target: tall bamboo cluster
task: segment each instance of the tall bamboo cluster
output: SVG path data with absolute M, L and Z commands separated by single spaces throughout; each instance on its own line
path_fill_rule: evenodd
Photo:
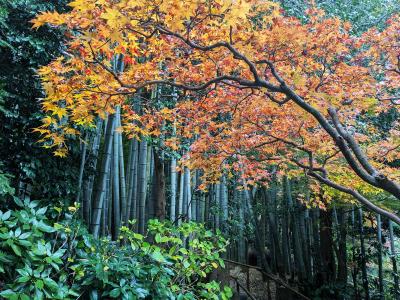
M 322 299 L 389 299 L 400 299 L 395 245 L 396 237 L 393 231 L 393 223 L 381 217 L 340 201 L 334 201 L 322 209 L 310 206 L 310 197 L 318 197 L 320 201 L 325 202 L 323 193 L 311 196 L 306 184 L 299 180 L 285 177 L 281 180 L 272 182 L 268 188 L 255 188 L 249 191 L 235 192 L 235 185 L 228 187 L 232 196 L 228 200 L 231 217 L 239 222 L 239 226 L 231 228 L 225 233 L 233 239 L 229 253 L 230 259 L 245 263 L 248 252 L 255 251 L 258 257 L 258 263 L 266 272 L 275 274 L 292 284 L 297 286 L 306 294 L 322 297 Z M 228 220 L 229 224 L 234 224 L 233 220 Z M 251 205 L 246 209 L 247 202 Z
M 109 115 L 105 121 L 99 121 L 97 130 L 88 135 L 87 139 L 82 146 L 81 173 L 79 179 L 80 192 L 77 196 L 77 201 L 81 203 L 83 220 L 89 225 L 92 232 L 95 236 L 109 235 L 116 240 L 121 226 L 132 226 L 128 220 L 138 220 L 134 227 L 140 233 L 145 232 L 145 225 L 150 218 L 164 219 L 168 216 L 172 221 L 178 223 L 185 220 L 205 221 L 206 209 L 205 194 L 197 189 L 201 183 L 199 171 L 190 171 L 186 166 L 181 172 L 177 172 L 177 158 L 173 157 L 166 160 L 156 145 L 146 140 L 128 139 L 123 137 L 119 129 L 121 125 L 120 110 L 117 106 L 115 114 Z M 226 213 L 227 211 L 227 191 L 221 183 L 221 193 Z M 221 217 L 221 222 L 227 219 L 227 213 Z
M 316 295 L 325 299 L 387 299 L 388 295 L 394 299 L 399 299 L 399 285 L 393 224 L 388 220 L 383 220 L 381 216 L 365 212 L 360 208 L 338 201 L 327 204 L 326 210 L 310 206 L 310 197 L 318 197 L 320 201 L 325 202 L 323 193 L 313 196 L 303 181 L 285 177 L 281 180 L 275 180 L 266 188 L 255 188 L 248 190 L 240 190 L 234 180 L 227 182 L 226 178 L 221 178 L 220 183 L 211 185 L 206 193 L 203 193 L 204 209 L 199 211 L 205 216 L 204 220 L 210 228 L 221 231 L 231 239 L 228 255 L 229 259 L 244 263 L 248 262 L 248 254 L 253 251 L 257 253 L 258 263 L 267 273 L 273 273 L 290 283 L 299 287 L 305 294 Z M 384 270 L 384 261 L 386 261 L 386 270 Z

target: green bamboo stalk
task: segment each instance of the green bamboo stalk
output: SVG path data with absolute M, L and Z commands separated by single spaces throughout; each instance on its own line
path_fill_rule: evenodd
M 103 204 L 105 196 L 107 179 L 111 163 L 111 157 L 113 136 L 115 117 L 114 115 L 110 115 L 108 121 L 106 132 L 105 139 L 103 154 L 103 160 L 101 165 L 99 178 L 96 189 L 96 196 L 94 200 L 92 217 L 91 224 L 91 231 L 95 237 L 99 237 L 100 223 L 103 208 Z
M 220 190 L 220 206 L 221 210 L 220 221 L 223 226 L 221 227 L 226 227 L 225 225 L 227 224 L 228 218 L 228 189 L 226 180 L 226 176 L 223 175 L 221 179 Z M 227 228 L 223 228 L 224 231 Z
M 127 188 L 128 192 L 127 197 L 127 212 L 125 221 L 126 225 L 130 219 L 136 219 L 136 210 L 137 202 L 136 204 L 137 194 L 137 172 L 138 150 L 138 141 L 135 139 L 131 139 L 130 144 L 130 152 L 129 157 L 130 157 L 128 165 L 129 174 L 128 179 L 128 184 Z
M 399 300 L 400 300 L 399 283 L 399 276 L 397 268 L 396 255 L 394 239 L 393 226 L 392 220 L 388 220 L 389 224 L 389 228 L 390 248 L 390 253 L 392 264 L 393 275 L 394 283 L 394 299 Z
M 91 174 L 88 179 L 85 185 L 86 187 L 86 191 L 85 195 L 83 208 L 84 214 L 84 220 L 89 226 L 91 222 L 92 200 L 93 190 L 95 175 Z M 98 161 L 99 151 L 101 138 L 102 134 L 102 130 L 103 120 L 99 118 L 96 125 L 96 132 L 93 139 L 91 151 L 93 158 L 93 169 L 96 170 Z
M 191 185 L 190 170 L 185 165 L 184 170 L 184 190 L 183 211 L 187 220 L 191 220 L 191 202 L 192 198 L 191 189 Z
M 113 152 L 111 177 L 112 181 L 113 197 L 112 196 L 113 210 L 112 217 L 113 219 L 112 236 L 114 240 L 118 239 L 121 222 L 121 207 L 120 190 L 119 155 L 119 142 L 118 133 L 116 130 L 114 133 Z M 116 128 L 118 125 L 118 109 L 116 115 Z
M 138 182 L 138 194 L 137 198 L 138 204 L 138 227 L 139 233 L 143 234 L 145 231 L 145 214 L 147 187 L 147 171 L 146 173 L 147 165 L 147 142 L 143 140 L 140 143 L 139 149 Z
M 85 138 L 82 144 L 81 159 L 79 172 L 78 181 L 78 186 L 76 199 L 76 203 L 80 203 L 81 205 L 80 214 L 81 212 L 81 216 L 83 219 L 84 213 L 83 204 L 84 206 L 83 200 L 81 204 L 81 201 L 82 187 L 84 170 L 85 168 L 87 149 L 87 144 L 89 140 L 88 136 L 87 132 Z
M 297 206 L 293 202 L 291 188 L 291 184 L 288 178 L 285 175 L 284 179 L 285 187 L 285 196 L 286 194 L 289 210 L 291 211 L 292 227 L 293 239 L 294 243 L 293 243 L 295 258 L 295 264 L 296 268 L 300 281 L 303 281 L 307 279 L 307 276 L 305 266 L 303 253 L 302 242 L 299 230 L 300 225 L 298 219 L 298 210 Z
M 176 169 L 177 165 L 177 162 L 175 157 L 171 158 L 170 171 L 171 190 L 170 197 L 170 219 L 173 223 L 174 222 L 176 218 L 177 190 L 177 173 Z
M 121 220 L 123 223 L 127 223 L 126 220 L 128 215 L 127 192 L 125 173 L 125 161 L 123 149 L 123 145 L 122 136 L 121 132 L 117 132 L 118 144 L 118 158 L 119 164 L 120 186 L 121 216 Z M 120 128 L 122 126 L 121 121 L 121 115 L 120 108 L 118 105 L 117 109 L 117 113 L 118 115 L 117 119 L 118 125 L 116 125 Z
M 361 263 L 362 279 L 364 290 L 364 299 L 369 300 L 370 298 L 369 287 L 367 269 L 367 265 L 365 247 L 364 236 L 363 215 L 362 209 L 361 206 L 358 210 L 359 220 L 359 231 L 361 247 L 360 249 L 361 253 Z
M 384 294 L 383 275 L 383 261 L 382 254 L 383 256 L 382 249 L 382 236 L 381 219 L 381 215 L 377 214 L 376 218 L 377 224 L 377 229 L 378 249 L 378 273 L 379 295 L 379 299 L 384 299 Z
M 178 213 L 179 220 L 178 223 L 180 225 L 182 221 L 182 219 L 184 212 L 184 172 L 182 171 L 180 172 L 179 191 L 178 208 L 179 208 Z

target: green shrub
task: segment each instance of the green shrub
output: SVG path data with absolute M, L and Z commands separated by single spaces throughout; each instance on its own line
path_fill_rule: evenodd
M 63 269 L 64 262 L 62 258 L 65 256 L 66 250 L 61 244 L 51 242 L 52 233 L 56 232 L 55 228 L 49 225 L 46 215 L 47 207 L 38 208 L 39 203 L 35 201 L 22 203 L 20 200 L 16 199 L 17 204 L 22 209 L 12 211 L 0 212 L 0 270 L 6 289 L 1 292 L 0 295 L 7 299 L 41 299 L 47 298 L 56 299 L 66 299 L 70 296 L 79 296 L 66 283 L 67 273 Z
M 23 203 L 16 198 L 16 202 L 20 209 L 12 211 L 0 212 L 0 272 L 4 282 L 0 282 L 1 296 L 7 299 L 75 299 L 79 297 L 93 299 L 111 298 L 128 299 L 228 299 L 233 295 L 228 287 L 221 289 L 217 282 L 207 282 L 207 275 L 214 269 L 224 265 L 220 255 L 225 249 L 227 242 L 220 234 L 215 234 L 205 229 L 204 225 L 192 222 L 182 224 L 178 227 L 172 225 L 170 221 L 162 222 L 155 220 L 149 221 L 147 234 L 144 236 L 136 233 L 127 227 L 122 227 L 119 241 L 112 241 L 106 237 L 96 241 L 88 232 L 85 227 L 76 217 L 78 207 L 71 207 L 67 209 L 42 207 L 35 201 Z M 135 226 L 132 221 L 129 227 Z

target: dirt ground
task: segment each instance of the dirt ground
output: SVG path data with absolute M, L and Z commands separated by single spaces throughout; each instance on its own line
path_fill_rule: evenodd
M 273 281 L 269 281 L 269 290 L 268 287 L 268 283 L 263 281 L 261 272 L 255 269 L 249 269 L 248 272 L 246 267 L 238 266 L 228 262 L 226 262 L 226 268 L 215 271 L 212 275 L 212 279 L 220 282 L 224 285 L 229 285 L 234 292 L 234 300 L 251 299 L 246 293 L 240 286 L 244 287 L 255 299 L 260 300 L 272 300 L 276 299 L 276 287 Z M 238 281 L 236 283 L 235 277 Z

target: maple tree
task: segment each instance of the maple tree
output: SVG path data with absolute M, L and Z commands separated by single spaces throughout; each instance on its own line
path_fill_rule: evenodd
M 246 185 L 267 182 L 272 175 L 271 165 L 279 165 L 280 172 L 304 172 L 318 182 L 353 197 L 369 208 L 400 224 L 400 217 L 373 204 L 366 197 L 383 191 L 400 201 L 399 171 L 394 162 L 399 158 L 398 121 L 394 122 L 390 131 L 382 136 L 367 118 L 394 109 L 399 102 L 398 94 L 400 70 L 399 42 L 400 20 L 398 16 L 393 16 L 382 33 L 372 29 L 358 38 L 349 34 L 351 25 L 336 18 L 324 16 L 323 11 L 313 8 L 308 10 L 306 23 L 285 15 L 277 3 L 266 1 L 193 0 L 189 1 L 161 0 L 132 1 L 90 0 L 77 0 L 70 3 L 72 9 L 70 13 L 43 12 L 33 22 L 34 28 L 47 24 L 65 27 L 68 40 L 66 54 L 39 70 L 47 96 L 42 104 L 47 116 L 38 130 L 46 147 L 54 148 L 56 155 L 64 156 L 67 152 L 66 137 L 79 134 L 80 127 L 94 126 L 95 116 L 104 117 L 118 106 L 123 106 L 124 130 L 133 137 L 161 134 L 161 122 L 166 121 L 175 122 L 179 137 L 194 139 L 185 163 L 192 168 L 204 169 L 204 183 L 218 180 L 222 173 L 238 173 Z M 156 86 L 169 86 L 183 91 L 178 104 L 173 108 L 139 114 L 129 104 L 129 96 Z M 179 138 L 172 137 L 165 143 L 176 148 Z

